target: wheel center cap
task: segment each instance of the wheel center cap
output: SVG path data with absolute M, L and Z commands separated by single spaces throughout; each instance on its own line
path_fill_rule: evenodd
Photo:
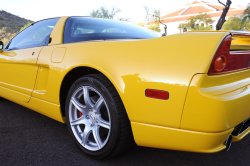
M 89 119 L 91 123 L 92 124 L 98 123 L 97 122 L 97 117 L 95 113 L 91 112 L 89 114 Z

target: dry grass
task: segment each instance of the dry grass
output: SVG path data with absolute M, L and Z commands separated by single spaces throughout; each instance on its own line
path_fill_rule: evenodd
M 17 34 L 15 33 L 6 32 L 6 29 L 8 28 L 4 27 L 1 29 L 0 30 L 0 39 L 4 44 L 5 45 Z

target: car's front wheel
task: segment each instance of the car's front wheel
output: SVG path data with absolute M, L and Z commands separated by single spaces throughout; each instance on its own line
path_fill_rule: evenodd
M 122 152 L 132 145 L 133 145 L 133 138 L 130 123 L 126 113 L 125 109 L 119 96 L 117 92 L 109 80 L 105 77 L 99 74 L 95 74 L 82 77 L 76 81 L 71 87 L 67 97 L 66 106 L 66 114 L 67 126 L 71 136 L 80 149 L 88 155 L 93 158 L 98 159 L 106 158 L 114 156 Z

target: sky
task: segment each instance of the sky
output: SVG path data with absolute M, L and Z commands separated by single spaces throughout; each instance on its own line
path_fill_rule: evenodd
M 116 18 L 130 18 L 132 22 L 138 23 L 139 22 L 145 22 L 145 13 L 144 6 L 146 6 L 152 11 L 159 8 L 161 12 L 161 16 L 168 14 L 182 8 L 185 5 L 193 1 L 194 0 L 123 0 L 125 1 L 119 0 L 6 0 L 1 3 L 0 10 L 4 10 L 11 13 L 19 16 L 33 21 L 37 21 L 42 19 L 61 16 L 89 16 L 90 11 L 100 8 L 100 6 L 104 6 L 109 9 L 113 6 L 122 11 L 116 15 Z M 250 0 L 232 0 L 232 7 L 246 7 Z M 204 0 L 214 4 L 218 4 L 218 0 Z M 226 3 L 226 0 L 220 0 L 225 3 Z

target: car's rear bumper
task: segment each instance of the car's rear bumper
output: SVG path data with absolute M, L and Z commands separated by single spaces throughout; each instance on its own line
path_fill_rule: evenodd
M 133 132 L 135 141 L 139 146 L 143 146 L 156 148 L 176 150 L 195 152 L 208 153 L 213 153 L 221 151 L 226 149 L 225 143 L 227 139 L 233 132 L 234 128 L 222 132 L 216 133 L 209 133 L 192 131 L 180 129 L 171 128 L 159 126 L 144 124 L 143 123 L 131 122 Z M 250 128 L 245 129 L 240 135 L 232 137 L 232 142 L 236 142 L 242 139 L 250 133 Z
M 206 74 L 196 74 L 191 81 L 188 91 L 181 120 L 180 129 L 176 129 L 167 127 L 131 122 L 135 140 L 138 145 L 159 148 L 188 151 L 211 153 L 220 151 L 226 148 L 225 142 L 230 135 L 232 135 L 232 141 L 235 142 L 240 140 L 250 133 L 250 120 L 247 119 L 250 117 L 250 69 L 226 74 L 210 76 Z M 246 124 L 239 133 L 237 131 L 243 122 Z
M 228 137 L 230 136 L 234 129 L 233 128 L 219 133 L 212 133 L 198 132 L 171 128 L 152 125 L 144 124 L 143 123 L 131 122 L 133 132 L 135 141 L 137 145 L 142 146 L 158 148 L 176 150 L 207 153 L 212 153 L 220 151 L 225 149 L 226 147 L 224 144 Z
M 180 128 L 186 130 L 196 131 L 210 133 L 217 133 L 228 130 L 235 127 L 250 117 L 250 69 L 246 70 L 240 71 L 232 73 L 210 76 L 206 74 L 196 74 L 193 78 L 190 85 L 187 95 L 183 112 Z

